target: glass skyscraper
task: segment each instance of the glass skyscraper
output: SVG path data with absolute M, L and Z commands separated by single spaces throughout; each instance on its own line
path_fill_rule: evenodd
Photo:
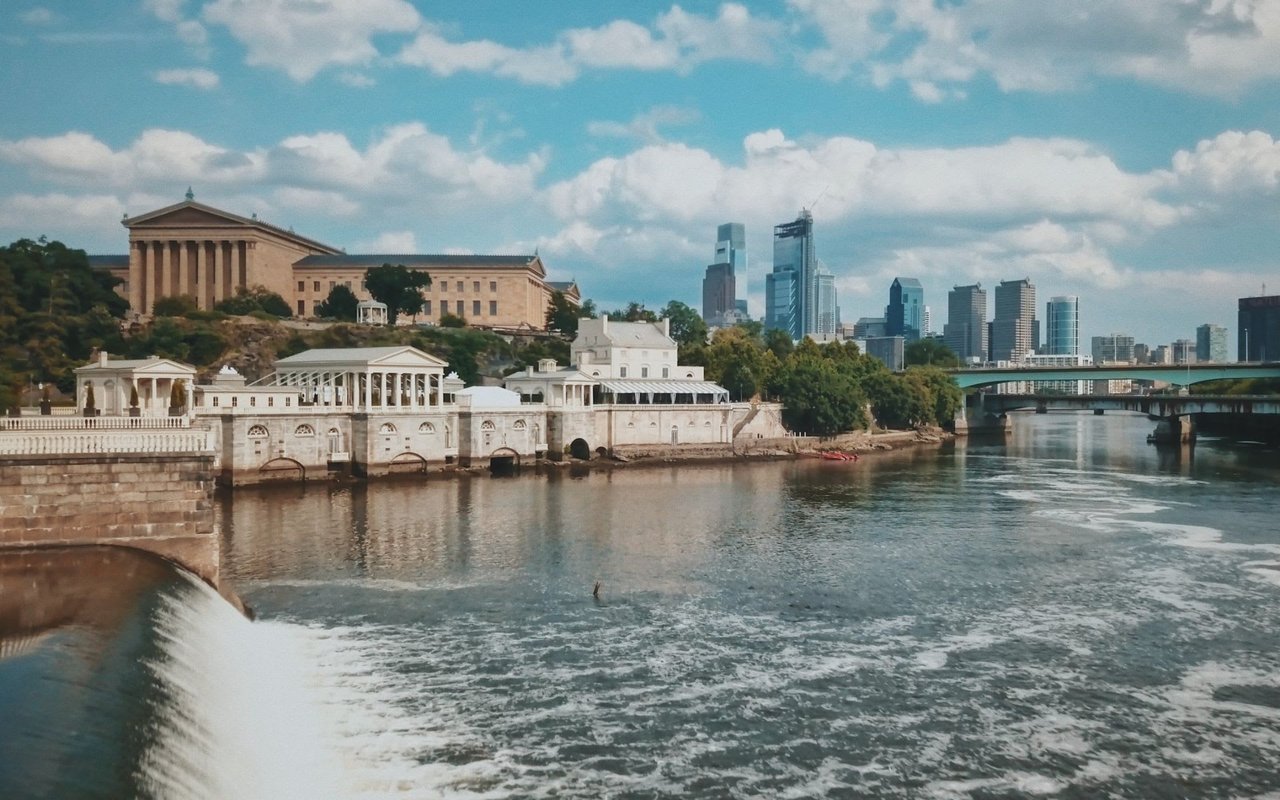
M 1198 360 L 1202 362 L 1224 363 L 1228 360 L 1227 337 L 1227 329 L 1222 326 L 1210 323 L 1206 323 L 1197 327 L 1196 352 Z
M 923 287 L 917 279 L 897 277 L 892 282 L 889 293 L 889 303 L 886 309 L 886 328 L 888 336 L 903 336 L 906 342 L 918 340 L 921 336 L 924 329 L 924 320 Z
M 1056 296 L 1049 299 L 1046 305 L 1046 354 L 1051 355 L 1079 355 L 1079 313 L 1077 296 Z
M 766 304 L 765 327 L 786 330 L 796 341 L 811 333 L 817 336 L 834 334 L 839 320 L 833 275 L 818 262 L 814 249 L 813 218 L 808 210 L 803 210 L 795 221 L 775 226 L 773 270 L 766 278 Z
M 988 357 L 988 334 L 986 318 L 987 303 L 985 290 L 978 284 L 954 287 L 948 296 L 948 320 L 944 327 L 944 341 L 963 363 L 984 362 Z
M 745 289 L 746 283 L 747 256 L 745 245 L 745 226 L 741 223 L 728 223 L 718 226 L 714 263 L 708 266 L 703 284 L 703 318 L 709 325 L 718 326 L 733 325 L 740 317 L 746 319 L 745 301 L 739 301 L 736 296 L 739 277 Z

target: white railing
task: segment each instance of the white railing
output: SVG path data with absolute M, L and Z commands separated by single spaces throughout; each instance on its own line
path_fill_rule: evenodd
M 49 416 L 36 416 L 0 417 L 0 431 L 76 431 L 99 430 L 170 430 L 191 428 L 190 419 L 186 416 L 100 416 L 94 417 L 72 416 Z
M 179 430 L 145 429 L 132 430 L 105 429 L 91 430 L 38 430 L 32 431 L 0 430 L 0 456 L 53 455 L 69 456 L 103 454 L 146 454 L 204 452 L 214 453 L 214 431 L 201 428 L 188 428 Z

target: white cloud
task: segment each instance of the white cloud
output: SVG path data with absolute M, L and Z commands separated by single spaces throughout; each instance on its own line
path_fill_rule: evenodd
M 411 231 L 405 230 L 398 231 L 385 231 L 378 235 L 374 240 L 361 244 L 360 248 L 363 252 L 383 254 L 413 254 L 418 252 L 418 245 L 415 234 Z
M 1227 131 L 1212 139 L 1199 142 L 1194 151 L 1180 150 L 1173 157 L 1173 171 L 1183 188 L 1201 188 L 1224 194 L 1257 193 L 1273 193 L 1280 189 L 1280 141 L 1261 131 L 1244 132 Z
M 987 74 L 1005 91 L 1057 91 L 1070 89 L 1095 76 L 1123 76 L 1180 89 L 1232 96 L 1255 82 L 1280 77 L 1280 4 L 1272 0 L 1081 0 L 1068 5 L 1012 0 L 939 4 L 926 0 L 790 0 L 791 9 L 820 32 L 825 43 L 803 57 L 805 68 L 834 80 L 861 73 L 879 87 L 901 78 L 922 101 L 935 102 L 933 88 L 963 84 Z
M 202 17 L 207 23 L 225 26 L 230 33 L 247 48 L 247 64 L 281 69 L 295 81 L 308 81 L 327 66 L 362 66 L 371 63 L 379 54 L 371 39 L 378 34 L 412 32 L 420 26 L 421 19 L 415 8 L 404 0 L 214 0 L 204 7 Z
M 180 41 L 189 46 L 194 53 L 202 58 L 207 58 L 209 54 L 207 29 L 198 21 L 186 17 L 187 5 L 186 0 L 144 0 L 143 7 L 161 21 L 172 25 Z
M 208 69 L 200 68 L 192 69 L 175 69 L 161 70 L 152 74 L 153 79 L 158 83 L 168 85 L 183 85 L 204 90 L 210 90 L 218 87 L 220 82 L 218 74 Z
M 662 142 L 664 138 L 659 131 L 659 126 L 674 125 L 683 125 L 698 121 L 702 117 L 696 109 L 673 106 L 658 106 L 635 116 L 631 121 L 625 123 L 610 121 L 590 121 L 587 126 L 588 133 L 593 136 L 619 138 L 633 138 L 649 144 Z
M 687 70 L 713 59 L 764 61 L 772 58 L 773 46 L 782 29 L 777 23 L 752 17 L 744 5 L 724 3 L 714 18 L 691 14 L 676 6 L 658 17 L 651 27 L 627 20 L 615 20 L 595 28 L 577 28 L 564 31 L 550 44 L 525 48 L 515 48 L 485 39 L 450 43 L 435 26 L 426 25 L 395 59 L 401 63 L 426 68 L 435 74 L 446 77 L 462 71 L 487 73 L 534 85 L 560 86 L 575 80 L 584 69 Z
M 59 16 L 46 7 L 34 7 L 19 14 L 19 20 L 27 24 L 37 26 L 50 25 L 60 20 Z
M 340 73 L 337 77 L 338 81 L 353 88 L 369 88 L 376 85 L 376 81 L 371 77 L 362 73 L 347 71 Z

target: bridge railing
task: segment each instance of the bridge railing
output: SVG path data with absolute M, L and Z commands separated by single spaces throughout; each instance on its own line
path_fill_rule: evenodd
M 192 426 L 188 416 L 97 416 L 93 417 L 71 416 L 33 416 L 0 417 L 0 431 L 76 431 L 99 430 L 167 430 L 188 429 Z
M 187 427 L 182 429 L 140 428 L 131 430 L 114 428 L 69 430 L 18 430 L 0 429 L 0 456 L 58 455 L 67 456 L 110 454 L 155 454 L 204 452 L 213 453 L 215 445 L 214 433 L 211 429 Z

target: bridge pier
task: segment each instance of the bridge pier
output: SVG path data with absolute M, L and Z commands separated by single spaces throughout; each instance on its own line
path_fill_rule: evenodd
M 977 406 L 977 408 L 963 408 L 958 411 L 953 422 L 953 431 L 958 437 L 973 434 L 1011 433 L 1012 422 L 1005 413 L 990 413 Z
M 1148 436 L 1148 442 L 1159 444 L 1178 444 L 1194 442 L 1195 438 L 1194 424 L 1190 415 L 1182 415 L 1163 418 L 1158 421 L 1154 432 Z

